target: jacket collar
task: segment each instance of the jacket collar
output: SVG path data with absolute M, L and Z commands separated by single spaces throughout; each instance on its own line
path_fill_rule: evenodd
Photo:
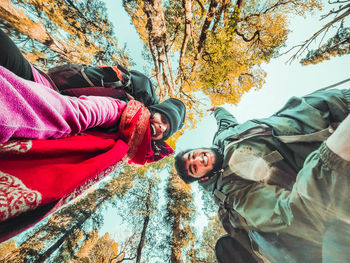
M 217 181 L 220 175 L 223 171 L 223 169 L 221 169 L 218 171 L 207 180 L 206 181 L 198 182 L 200 186 L 204 188 L 205 190 L 209 192 L 213 192 L 215 190 L 216 184 Z

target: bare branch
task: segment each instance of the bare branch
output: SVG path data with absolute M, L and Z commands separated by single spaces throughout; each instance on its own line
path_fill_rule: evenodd
M 248 21 L 250 18 L 255 17 L 259 17 L 264 14 L 266 14 L 273 11 L 283 5 L 292 4 L 290 3 L 295 4 L 295 0 L 280 0 L 273 5 L 269 7 L 263 11 L 256 14 L 251 14 L 241 19 L 241 21 Z
M 333 1 L 329 0 L 328 3 L 331 4 L 346 3 L 350 1 L 348 0 L 339 0 Z
M 313 41 L 315 41 L 318 36 L 323 32 L 327 30 L 334 24 L 343 20 L 346 16 L 350 15 L 350 4 L 347 5 L 348 10 L 342 14 L 336 17 L 331 21 L 325 25 L 319 30 L 315 33 L 307 40 L 302 44 L 300 46 L 296 53 L 287 61 L 287 63 L 291 63 L 291 62 L 299 57 L 309 46 Z
M 329 11 L 330 12 L 325 15 L 321 16 L 321 20 L 322 20 L 328 17 L 328 16 L 336 14 L 344 10 L 345 9 L 349 8 L 349 6 L 350 4 L 343 6 L 339 6 L 337 10 L 333 9 Z M 346 0 L 346 2 L 350 2 L 349 0 Z M 334 4 L 333 2 L 332 4 Z

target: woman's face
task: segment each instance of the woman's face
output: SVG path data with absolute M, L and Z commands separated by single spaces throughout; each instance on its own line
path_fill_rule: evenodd
M 170 129 L 170 125 L 167 117 L 164 115 L 158 112 L 153 112 L 155 113 L 152 113 L 150 121 L 151 131 L 151 139 L 154 140 L 159 140 L 163 138 L 168 133 Z

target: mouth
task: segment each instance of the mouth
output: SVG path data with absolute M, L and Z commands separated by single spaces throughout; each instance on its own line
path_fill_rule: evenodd
M 149 125 L 151 126 L 151 136 L 154 137 L 156 136 L 156 131 L 153 125 L 154 124 Z
M 202 153 L 202 159 L 205 166 L 208 166 L 209 158 L 206 153 Z

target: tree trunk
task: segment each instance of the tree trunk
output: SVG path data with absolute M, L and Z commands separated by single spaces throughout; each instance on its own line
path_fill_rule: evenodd
M 182 254 L 181 252 L 182 246 L 180 246 L 177 244 L 177 240 L 179 240 L 181 231 L 180 228 L 180 224 L 181 220 L 179 216 L 177 215 L 175 215 L 174 220 L 172 231 L 173 231 L 172 241 L 171 252 L 171 262 L 174 263 L 181 263 L 183 262 L 182 258 Z
M 142 254 L 142 250 L 145 244 L 146 233 L 147 229 L 150 219 L 150 194 L 149 192 L 147 197 L 146 204 L 146 215 L 143 222 L 143 226 L 139 243 L 137 248 L 136 263 L 140 263 Z
M 42 228 L 33 236 L 20 246 L 9 254 L 5 259 L 4 262 L 22 262 L 24 257 L 27 255 L 31 255 L 31 260 L 35 260 L 35 262 L 43 262 L 50 257 L 51 254 L 62 245 L 65 240 L 72 234 L 74 230 L 80 228 L 94 213 L 107 199 L 108 201 L 108 196 L 105 196 L 94 206 L 87 212 L 82 215 L 75 221 L 73 217 L 74 224 L 66 227 L 66 231 L 62 236 L 57 239 L 57 234 L 50 235 L 50 233 L 46 231 L 46 235 L 41 233 L 45 233 Z M 58 229 L 65 228 L 64 224 L 65 224 L 70 220 L 69 216 L 64 215 L 65 209 L 69 209 L 69 207 L 61 209 L 61 212 L 56 212 L 58 213 L 52 217 L 57 217 L 60 219 L 56 220 L 51 218 L 48 222 L 44 227 L 50 224 L 57 230 Z M 46 249 L 45 245 L 41 241 L 45 243 L 51 244 L 49 248 Z M 39 252 L 45 250 L 45 252 L 41 254 Z M 59 220 L 63 218 L 68 218 L 65 220 Z
M 79 229 L 98 209 L 108 198 L 104 197 L 97 205 L 93 207 L 93 209 L 86 214 L 85 214 L 80 218 L 78 220 L 75 225 L 74 225 L 61 237 L 53 244 L 42 254 L 38 257 L 38 262 L 43 262 L 50 257 L 51 254 L 62 245 L 63 242 L 73 233 L 75 229 Z

